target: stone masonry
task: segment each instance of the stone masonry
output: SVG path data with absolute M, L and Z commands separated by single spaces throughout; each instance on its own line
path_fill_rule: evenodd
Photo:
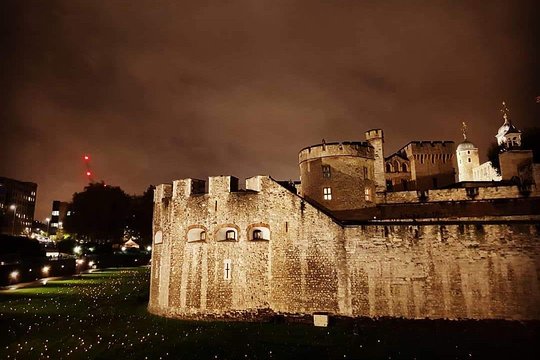
M 480 207 L 493 202 L 489 216 L 479 217 L 464 213 L 459 217 L 410 219 L 406 210 L 399 213 L 399 219 L 359 218 L 347 221 L 314 202 L 298 195 L 267 176 L 258 176 L 246 180 L 245 190 L 238 190 L 237 180 L 229 176 L 210 177 L 206 194 L 202 180 L 186 179 L 158 186 L 155 192 L 153 255 L 149 309 L 152 313 L 170 317 L 189 318 L 221 317 L 246 319 L 271 314 L 311 314 L 321 312 L 345 316 L 470 319 L 540 319 L 540 215 L 537 210 L 524 216 L 504 212 L 513 197 L 535 210 L 539 198 L 522 195 L 517 187 L 481 188 L 475 199 L 467 189 L 449 189 L 433 191 L 420 201 L 417 191 L 389 193 L 380 198 L 389 207 L 400 206 L 418 210 L 430 203 L 472 204 Z

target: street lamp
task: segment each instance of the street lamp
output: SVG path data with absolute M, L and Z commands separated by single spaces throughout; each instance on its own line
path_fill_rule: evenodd
M 45 219 L 47 223 L 47 237 L 51 236 L 49 235 L 50 223 L 50 218 L 46 217 L 48 218 Z
M 12 229 L 12 235 L 14 235 L 15 224 L 16 212 L 16 204 L 15 206 L 14 204 L 10 206 L 10 209 L 13 210 L 13 214 Z

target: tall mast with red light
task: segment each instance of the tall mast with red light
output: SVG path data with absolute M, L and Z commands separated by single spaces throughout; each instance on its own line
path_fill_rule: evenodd
M 92 173 L 90 165 L 90 156 L 88 155 L 84 155 L 83 158 L 85 166 L 85 174 L 87 178 L 89 183 L 93 183 L 94 181 L 93 173 Z

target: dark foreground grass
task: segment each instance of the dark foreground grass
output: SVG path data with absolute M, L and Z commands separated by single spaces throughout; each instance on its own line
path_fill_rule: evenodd
M 495 358 L 538 359 L 539 322 L 469 321 L 413 321 L 391 319 L 346 321 L 336 321 L 330 328 L 316 328 L 309 324 L 277 323 L 204 322 L 171 320 L 150 315 L 146 310 L 149 273 L 147 268 L 131 268 L 96 272 L 84 275 L 80 279 L 52 281 L 45 286 L 0 292 L 0 359 L 32 359 L 36 358 L 63 359 L 158 359 L 162 358 L 181 359 L 372 359 L 376 358 L 395 359 L 450 359 Z

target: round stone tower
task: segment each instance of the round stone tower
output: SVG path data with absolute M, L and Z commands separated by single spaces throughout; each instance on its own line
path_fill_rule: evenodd
M 456 156 L 458 167 L 458 182 L 467 181 L 474 181 L 473 169 L 479 166 L 479 161 L 478 148 L 474 144 L 467 140 L 467 133 L 466 135 L 467 125 L 463 123 L 462 129 L 464 141 L 457 146 L 456 151 Z
M 375 193 L 374 148 L 366 142 L 325 143 L 323 139 L 323 143 L 307 147 L 301 150 L 299 154 L 299 163 L 301 179 L 301 196 L 308 198 L 331 210 L 347 210 L 375 206 Z

